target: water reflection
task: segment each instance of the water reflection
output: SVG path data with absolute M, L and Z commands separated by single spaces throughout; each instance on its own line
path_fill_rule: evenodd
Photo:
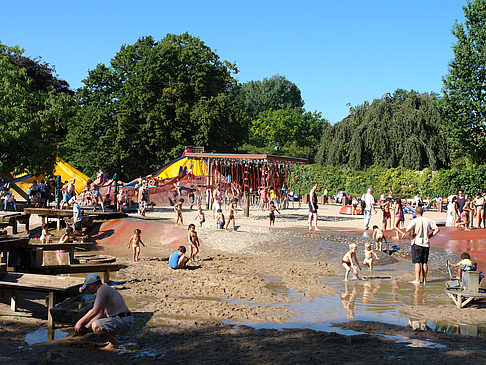
M 354 309 L 357 291 L 357 281 L 350 285 L 354 286 L 353 287 L 351 292 L 349 289 L 349 285 L 348 282 L 345 282 L 345 290 L 344 292 L 340 294 L 342 304 L 347 313 L 347 319 L 354 319 L 355 314 L 354 313 Z

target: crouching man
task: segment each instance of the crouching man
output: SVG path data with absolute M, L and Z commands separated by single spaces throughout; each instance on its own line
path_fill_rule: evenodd
M 82 333 L 91 329 L 99 336 L 107 341 L 105 345 L 102 349 L 113 350 L 118 348 L 118 341 L 115 335 L 126 333 L 132 328 L 134 321 L 131 313 L 128 309 L 122 296 L 113 288 L 107 285 L 102 284 L 101 279 L 97 274 L 88 274 L 85 279 L 81 291 L 87 289 L 92 294 L 97 294 L 93 308 L 84 315 L 76 324 L 74 328 L 76 333 Z

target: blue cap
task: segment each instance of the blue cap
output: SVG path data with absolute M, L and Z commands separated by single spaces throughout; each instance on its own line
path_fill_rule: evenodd
M 92 273 L 86 276 L 83 284 L 81 288 L 81 291 L 84 291 L 87 287 L 89 285 L 93 283 L 100 282 L 101 282 L 101 278 L 96 274 Z

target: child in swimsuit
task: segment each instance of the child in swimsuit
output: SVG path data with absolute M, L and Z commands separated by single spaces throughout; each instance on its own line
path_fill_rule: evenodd
M 183 225 L 182 206 L 184 202 L 184 198 L 180 198 L 178 203 L 174 206 L 174 210 L 176 214 L 176 224 L 179 224 Z
M 218 209 L 217 212 L 217 224 L 220 229 L 224 229 L 225 222 L 225 218 L 223 214 L 221 209 Z
M 461 217 L 461 221 L 455 225 L 459 227 L 463 226 L 465 231 L 467 231 L 471 230 L 469 227 L 470 222 L 471 202 L 470 198 L 468 197 L 467 197 L 463 207 L 463 210 L 461 214 L 460 212 Z
M 199 240 L 197 234 L 195 230 L 195 225 L 191 223 L 188 227 L 188 244 L 190 252 L 189 257 L 190 261 L 195 261 L 196 255 L 198 254 L 199 250 L 199 244 L 200 246 Z
M 465 252 L 463 253 L 462 253 L 460 257 L 462 259 L 456 264 L 454 264 L 449 261 L 448 262 L 448 266 L 458 267 L 458 271 L 457 276 L 458 279 L 461 279 L 462 273 L 464 271 L 474 271 L 478 270 L 476 264 L 472 262 L 469 253 Z
M 374 225 L 373 228 L 373 237 L 376 241 L 376 249 L 380 251 L 382 251 L 382 244 L 383 240 L 387 243 L 386 238 L 383 231 L 376 225 Z
M 349 250 L 344 256 L 342 260 L 342 265 L 345 269 L 346 270 L 345 277 L 344 281 L 348 281 L 351 269 L 353 269 L 357 279 L 359 280 L 358 271 L 358 269 L 361 270 L 361 268 L 357 259 L 356 255 L 357 245 L 355 244 L 350 244 L 349 246 Z
M 276 207 L 273 201 L 270 202 L 269 210 L 270 226 L 274 226 L 275 220 L 275 211 L 279 213 L 280 215 L 280 213 Z
M 361 250 L 361 252 L 365 254 L 365 258 L 363 262 L 363 265 L 365 265 L 369 267 L 370 272 L 372 271 L 373 265 L 373 254 L 377 260 L 378 258 L 378 256 L 374 252 L 371 247 L 371 243 L 367 242 L 365 244 L 365 250 Z
M 132 247 L 133 253 L 133 262 L 135 262 L 139 261 L 140 249 L 140 244 L 142 244 L 145 248 L 145 246 L 140 237 L 141 231 L 140 229 L 135 229 L 134 231 L 134 235 L 132 235 L 128 244 L 128 248 Z
M 228 221 L 226 222 L 225 231 L 227 231 L 227 228 L 230 222 L 232 222 L 233 226 L 233 231 L 235 231 L 235 217 L 237 204 L 238 200 L 237 198 L 233 198 L 230 203 L 229 206 L 229 208 Z
M 41 243 L 46 244 L 44 243 L 49 243 L 49 237 L 53 235 L 52 234 L 48 232 L 48 226 L 45 222 L 41 227 L 42 228 L 42 232 L 40 238 Z
M 202 228 L 202 225 L 205 221 L 205 217 L 204 212 L 203 212 L 201 207 L 199 207 L 197 216 L 196 217 L 197 221 L 198 220 L 200 228 L 201 226 Z
M 183 246 L 179 246 L 178 251 L 174 252 L 169 258 L 169 266 L 173 269 L 180 269 L 184 268 L 188 260 L 188 258 L 185 254 L 187 249 Z

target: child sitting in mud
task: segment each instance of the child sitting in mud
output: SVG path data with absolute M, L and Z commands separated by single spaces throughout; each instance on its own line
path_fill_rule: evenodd
M 233 198 L 230 203 L 228 209 L 229 210 L 228 217 L 228 221 L 226 222 L 225 231 L 227 231 L 228 226 L 232 221 L 233 228 L 233 232 L 236 231 L 235 226 L 235 217 L 238 200 L 237 198 Z
M 201 207 L 198 208 L 198 213 L 195 219 L 199 222 L 199 227 L 202 227 L 202 225 L 205 221 L 205 216 L 203 211 Z
M 276 207 L 273 201 L 270 202 L 269 210 L 270 226 L 274 226 L 275 220 L 275 211 L 279 213 L 280 214 L 279 210 Z
M 456 264 L 454 264 L 449 261 L 448 260 L 448 265 L 454 267 L 458 267 L 458 271 L 457 276 L 458 279 L 461 279 L 463 270 L 464 271 L 476 271 L 477 269 L 477 265 L 471 261 L 471 257 L 470 257 L 469 253 L 465 252 L 460 255 L 461 260 Z
M 382 248 L 383 239 L 387 244 L 386 238 L 383 231 L 376 225 L 374 225 L 373 228 L 373 237 L 376 241 L 376 249 L 380 251 L 382 251 L 383 246 Z
M 134 235 L 132 235 L 128 244 L 128 248 L 132 247 L 133 253 L 133 262 L 137 262 L 139 261 L 140 249 L 140 244 L 142 244 L 145 248 L 145 246 L 140 237 L 141 231 L 140 229 L 135 229 L 134 231 Z
M 225 221 L 225 219 L 224 214 L 223 214 L 221 209 L 218 209 L 217 212 L 217 225 L 220 229 L 224 229 Z
M 198 254 L 200 245 L 199 240 L 197 234 L 195 230 L 195 225 L 191 223 L 188 227 L 188 244 L 190 251 L 189 258 L 191 261 L 195 261 L 196 255 Z
M 369 267 L 370 272 L 372 271 L 373 267 L 373 254 L 375 257 L 375 259 L 378 259 L 378 257 L 371 247 L 371 243 L 370 242 L 366 242 L 365 245 L 365 250 L 363 250 L 359 251 L 365 254 L 365 258 L 363 262 L 363 265 L 365 265 Z
M 180 198 L 178 203 L 174 206 L 174 210 L 176 214 L 176 224 L 179 224 L 183 225 L 182 206 L 184 202 L 184 198 Z
M 349 274 L 352 268 L 357 279 L 359 280 L 358 271 L 358 269 L 361 270 L 361 268 L 358 262 L 356 255 L 357 245 L 355 244 L 350 244 L 349 246 L 349 250 L 344 256 L 342 260 L 342 265 L 345 269 L 346 270 L 345 277 L 345 281 L 349 281 Z
M 178 251 L 174 252 L 169 258 L 169 266 L 173 269 L 180 269 L 184 268 L 189 259 L 185 254 L 187 249 L 183 246 L 179 246 Z
M 41 225 L 42 230 L 40 238 L 41 243 L 45 244 L 48 243 L 49 243 L 49 237 L 53 235 L 48 231 L 48 225 L 45 223 Z

